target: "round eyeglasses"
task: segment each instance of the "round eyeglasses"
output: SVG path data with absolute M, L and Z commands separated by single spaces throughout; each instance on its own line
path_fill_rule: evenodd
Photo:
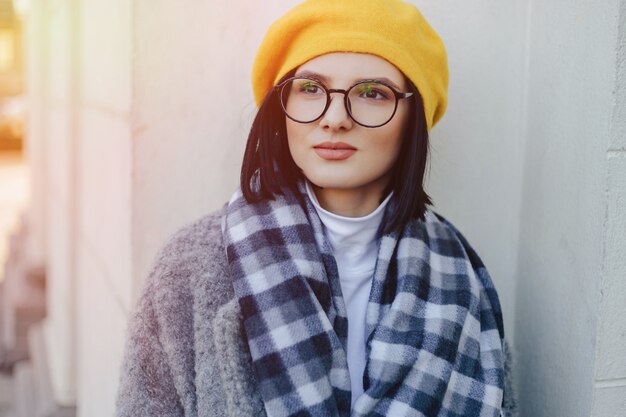
M 344 95 L 344 105 L 348 114 L 357 124 L 369 128 L 381 127 L 391 121 L 397 110 L 399 100 L 414 96 L 412 92 L 399 92 L 389 85 L 379 80 L 365 80 L 357 82 L 346 90 L 340 89 L 329 89 L 319 80 L 307 77 L 292 77 L 280 83 L 274 87 L 280 94 L 281 106 L 286 116 L 295 122 L 304 123 L 312 123 L 324 115 L 330 106 L 332 93 L 340 93 Z

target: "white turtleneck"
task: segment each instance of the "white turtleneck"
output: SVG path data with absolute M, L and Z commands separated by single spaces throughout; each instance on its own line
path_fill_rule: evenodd
M 392 192 L 384 200 L 372 213 L 362 217 L 347 217 L 338 215 L 328 211 L 321 207 L 312 187 L 307 180 L 306 187 L 308 195 L 325 227 L 325 235 L 332 249 L 337 265 L 343 297 L 346 305 L 348 322 L 347 361 L 351 380 L 352 398 L 352 407 L 360 394 L 364 393 L 363 386 L 363 376 L 366 364 L 365 349 L 365 319 L 374 270 L 378 253 L 378 242 L 376 234 L 384 213 L 385 208 L 391 198 Z

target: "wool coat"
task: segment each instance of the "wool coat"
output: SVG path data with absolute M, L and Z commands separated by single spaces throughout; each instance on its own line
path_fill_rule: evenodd
M 256 381 L 243 327 L 239 305 L 234 293 L 222 238 L 221 223 L 224 207 L 184 227 L 170 237 L 157 254 L 130 319 L 116 402 L 116 417 L 231 417 L 266 416 L 261 398 L 256 387 Z M 505 384 L 504 417 L 516 417 L 516 402 L 512 391 L 511 358 L 509 350 L 505 347 Z

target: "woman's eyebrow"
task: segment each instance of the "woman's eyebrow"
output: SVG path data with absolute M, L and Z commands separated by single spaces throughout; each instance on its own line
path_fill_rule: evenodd
M 309 77 L 318 80 L 326 84 L 330 83 L 329 82 L 329 78 L 321 74 L 311 71 L 305 70 L 294 75 L 297 76 Z M 354 83 L 355 82 L 366 80 L 381 81 L 384 83 L 388 84 L 397 90 L 402 92 L 402 89 L 393 81 L 386 77 L 371 77 L 367 78 L 355 79 Z
M 295 74 L 295 76 L 299 76 L 308 77 L 318 80 L 322 82 L 327 83 L 329 79 L 325 76 L 311 71 L 305 71 L 307 70 Z

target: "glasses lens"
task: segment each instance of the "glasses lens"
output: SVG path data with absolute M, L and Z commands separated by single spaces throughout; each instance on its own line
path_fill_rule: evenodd
M 305 123 L 314 121 L 321 116 L 326 106 L 327 100 L 327 95 L 326 91 L 320 83 L 310 79 L 296 78 L 285 84 L 281 91 L 281 99 L 282 107 L 289 117 L 297 121 Z
M 355 85 L 350 90 L 348 94 L 349 109 L 353 118 L 359 123 L 368 126 L 378 126 L 386 123 L 393 117 L 396 107 L 396 98 L 392 89 L 383 84 L 375 82 L 364 82 Z

